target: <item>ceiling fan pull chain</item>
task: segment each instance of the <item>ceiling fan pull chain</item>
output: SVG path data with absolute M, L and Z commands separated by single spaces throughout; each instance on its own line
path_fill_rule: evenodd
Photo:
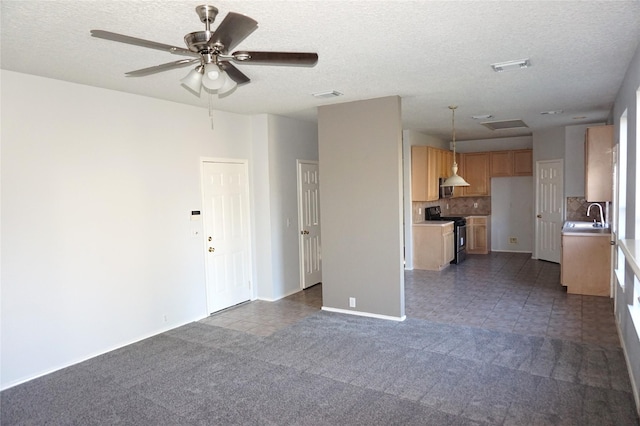
M 210 92 L 208 92 L 208 103 L 209 115 L 211 123 L 211 129 L 214 130 L 213 110 L 213 94 Z

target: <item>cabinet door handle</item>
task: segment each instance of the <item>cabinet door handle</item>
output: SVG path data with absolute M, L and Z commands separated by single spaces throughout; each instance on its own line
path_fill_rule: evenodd
M 542 216 L 543 215 L 539 214 L 535 217 L 540 218 L 542 218 Z

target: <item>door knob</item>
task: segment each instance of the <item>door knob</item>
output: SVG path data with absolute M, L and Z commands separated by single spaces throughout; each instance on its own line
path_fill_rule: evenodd
M 538 213 L 537 218 L 542 218 L 542 216 L 543 215 L 539 214 Z
M 215 250 L 215 248 L 211 247 L 209 247 L 208 250 L 210 252 L 214 252 Z
M 301 231 L 301 233 L 302 235 L 306 235 L 310 233 L 308 232 L 310 231 L 305 230 Z

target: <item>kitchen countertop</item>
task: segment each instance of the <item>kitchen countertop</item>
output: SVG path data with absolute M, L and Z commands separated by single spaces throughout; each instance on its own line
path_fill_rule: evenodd
M 604 228 L 600 227 L 592 227 L 590 222 L 566 221 L 562 229 L 562 235 L 581 236 L 611 236 L 611 229 L 608 227 Z M 571 228 L 571 224 L 576 224 L 577 226 Z
M 421 222 L 417 222 L 412 225 L 416 226 L 444 226 L 452 223 L 452 221 L 432 220 L 426 220 Z

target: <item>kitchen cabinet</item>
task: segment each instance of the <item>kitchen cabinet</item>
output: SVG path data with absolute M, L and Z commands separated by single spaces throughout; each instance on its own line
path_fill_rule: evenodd
M 567 293 L 597 296 L 610 296 L 611 253 L 610 234 L 576 234 L 566 235 L 562 234 L 561 282 L 567 289 Z
M 454 258 L 454 245 L 453 222 L 433 221 L 425 221 L 425 222 L 413 225 L 413 239 L 414 269 L 419 269 L 440 271 L 449 265 Z
M 592 202 L 612 201 L 613 189 L 613 159 L 612 155 L 613 141 L 613 125 L 597 126 L 587 128 L 585 135 L 585 197 L 587 201 Z
M 411 181 L 412 201 L 417 202 L 432 201 L 437 200 L 439 195 L 437 185 L 434 180 L 437 182 L 437 158 L 431 150 L 426 146 L 411 146 Z
M 467 253 L 472 254 L 488 254 L 491 248 L 490 237 L 491 234 L 490 229 L 490 216 L 469 216 L 466 218 L 467 222 Z
M 439 199 L 439 178 L 442 177 L 446 178 L 450 175 L 453 158 L 453 152 L 428 146 L 411 146 L 411 181 L 412 201 L 417 202 L 434 201 Z
M 532 149 L 525 149 L 521 150 L 513 150 L 513 176 L 533 176 L 533 166 Z
M 490 152 L 490 177 L 496 177 L 525 176 L 533 176 L 532 150 L 528 149 L 524 149 L 522 150 L 511 150 Z
M 486 196 L 490 195 L 490 152 L 483 152 L 481 153 L 465 153 L 461 156 L 462 162 L 461 172 L 457 173 L 461 176 L 471 185 L 467 187 L 463 187 L 462 196 Z
M 513 175 L 513 151 L 497 151 L 495 152 L 490 152 L 490 177 L 507 177 Z
M 440 150 L 440 164 L 439 177 L 447 178 L 451 175 L 452 171 L 451 171 L 453 160 L 453 152 L 445 150 Z

